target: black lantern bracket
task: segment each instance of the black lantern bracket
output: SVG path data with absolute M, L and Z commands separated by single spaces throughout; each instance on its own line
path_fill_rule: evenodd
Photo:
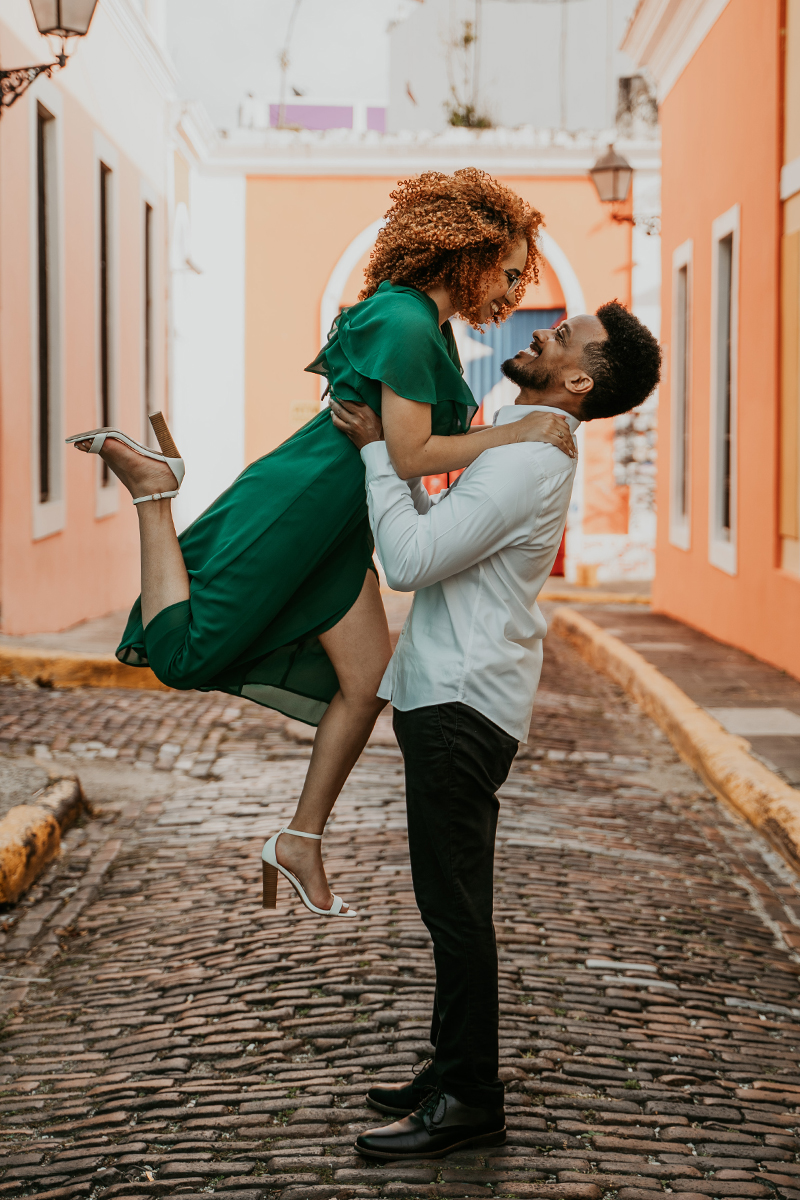
M 62 50 L 54 62 L 6 70 L 0 70 L 0 110 L 11 107 L 20 96 L 42 75 L 50 77 L 55 70 L 62 69 L 67 63 L 67 54 Z
M 68 62 L 67 45 L 68 39 L 84 37 L 88 31 L 98 0 L 72 0 L 68 3 L 63 0 L 29 0 L 39 34 L 44 37 L 55 37 L 60 39 L 60 51 L 52 62 L 0 71 L 0 114 L 15 103 L 40 76 L 51 77 L 54 71 L 63 69 Z
M 647 236 L 660 236 L 661 230 L 661 221 L 658 215 L 645 216 L 640 214 L 630 213 L 624 213 L 612 208 L 609 214 L 612 221 L 618 223 L 629 224 L 642 230 Z

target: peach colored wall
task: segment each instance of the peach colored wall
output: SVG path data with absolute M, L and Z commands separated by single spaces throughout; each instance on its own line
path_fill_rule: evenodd
M 319 377 L 304 373 L 303 368 L 314 358 L 320 347 L 319 313 L 322 296 L 330 274 L 350 242 L 387 209 L 394 181 L 388 178 L 302 177 L 249 177 L 247 189 L 246 242 L 247 249 L 246 276 L 245 391 L 246 396 L 245 455 L 247 462 L 273 449 L 304 422 L 291 416 L 292 402 L 319 400 Z
M 800 676 L 800 580 L 777 568 L 778 308 L 780 124 L 780 0 L 731 0 L 660 109 L 663 134 L 663 311 L 666 370 L 661 392 L 659 442 L 662 448 L 657 497 L 659 519 L 654 607 Z M 738 386 L 738 571 L 734 577 L 708 564 L 709 414 L 711 316 L 711 229 L 713 220 L 738 203 L 741 207 Z M 665 467 L 670 437 L 670 362 L 673 250 L 691 237 L 694 243 L 693 326 L 691 385 L 691 548 L 684 552 L 669 543 L 669 474 Z
M 304 366 L 315 356 L 320 345 L 319 312 L 322 295 L 333 268 L 352 239 L 387 210 L 393 179 L 368 177 L 259 177 L 249 177 L 247 197 L 246 368 L 246 460 L 270 451 L 307 419 L 301 408 L 315 403 L 319 396 L 318 378 L 303 373 Z M 504 176 L 503 181 L 545 214 L 547 230 L 566 254 L 578 274 L 590 312 L 614 296 L 629 304 L 631 281 L 631 226 L 614 223 L 599 201 L 591 181 L 583 178 Z M 626 533 L 628 521 L 628 489 L 615 486 L 613 479 L 613 423 L 589 424 L 583 434 L 589 485 L 585 492 L 585 520 L 591 533 Z M 548 265 L 540 289 L 529 289 L 523 301 L 524 307 L 549 307 L 564 301 L 559 284 Z M 344 304 L 356 301 L 367 254 L 349 276 L 342 298 Z
M 2 631 L 11 634 L 56 630 L 129 604 L 138 592 L 138 541 L 135 512 L 125 492 L 119 495 L 118 512 L 99 519 L 95 515 L 96 460 L 67 449 L 64 465 L 65 525 L 61 531 L 36 541 L 32 535 L 32 482 L 34 476 L 31 290 L 32 266 L 30 172 L 30 123 L 36 116 L 31 94 L 4 113 L 0 127 L 0 489 L 0 586 L 2 590 Z M 64 434 L 99 425 L 96 378 L 97 348 L 97 231 L 95 211 L 96 164 L 93 121 L 70 95 L 62 93 L 64 232 L 63 258 Z M 116 181 L 118 192 L 118 423 L 138 436 L 142 427 L 142 202 L 139 172 L 120 153 Z M 4 61 L 27 61 L 25 49 L 8 36 L 3 41 Z M 157 278 L 164 279 L 164 252 L 159 246 Z M 156 228 L 163 231 L 166 219 L 159 203 Z M 155 332 L 163 347 L 164 327 Z

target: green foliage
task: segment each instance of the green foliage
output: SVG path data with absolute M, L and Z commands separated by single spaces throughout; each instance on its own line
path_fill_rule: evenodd
M 466 103 L 462 104 L 450 103 L 445 105 L 448 116 L 448 123 L 452 126 L 474 128 L 492 128 L 492 123 L 488 118 L 478 113 L 472 104 Z

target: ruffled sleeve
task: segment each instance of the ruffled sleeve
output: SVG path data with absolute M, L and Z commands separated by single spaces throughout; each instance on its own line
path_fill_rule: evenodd
M 446 400 L 460 409 L 474 408 L 474 399 L 464 379 L 451 329 L 440 330 L 432 300 L 415 290 L 385 284 L 371 297 L 339 314 L 325 347 L 307 370 L 327 376 L 332 394 L 340 399 L 366 403 L 380 413 L 380 385 L 384 383 L 401 397 L 433 406 Z

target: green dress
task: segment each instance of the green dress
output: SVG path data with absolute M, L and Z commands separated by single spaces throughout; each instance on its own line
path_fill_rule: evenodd
M 317 637 L 335 625 L 356 602 L 372 562 L 373 543 L 367 515 L 364 466 L 357 448 L 334 426 L 327 408 L 275 450 L 251 464 L 221 496 L 183 532 L 179 539 L 190 580 L 190 599 L 164 608 L 143 630 L 140 601 L 136 601 L 116 655 L 122 663 L 151 667 L 161 682 L 178 689 L 217 690 L 247 698 L 316 726 L 339 687 L 336 674 Z M 323 350 L 306 370 L 328 377 L 331 393 L 338 399 L 366 403 L 380 415 L 382 381 L 403 397 L 432 406 L 432 433 L 444 436 L 467 431 L 477 406 L 465 381 L 450 323 L 439 328 L 437 305 L 420 291 L 385 281 L 374 295 L 340 313 Z

